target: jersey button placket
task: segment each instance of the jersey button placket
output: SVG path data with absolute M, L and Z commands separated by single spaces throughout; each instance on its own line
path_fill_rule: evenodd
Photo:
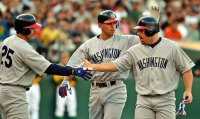
M 155 81 L 154 83 L 153 72 L 153 68 L 151 66 L 150 70 L 149 74 L 151 75 L 149 77 L 150 81 L 151 85 L 150 83 L 151 86 L 151 94 L 152 94 L 156 93 L 154 91 L 154 85 Z
M 154 74 L 155 76 L 154 72 L 155 74 L 153 66 L 151 67 L 150 68 L 150 77 L 151 87 L 152 89 L 151 94 L 153 94 L 154 96 L 155 92 L 155 85 L 156 87 L 155 83 L 156 83 L 154 80 Z M 153 57 L 153 56 L 155 49 L 156 48 L 149 47 L 150 49 L 149 57 Z
M 153 82 L 153 71 L 152 73 L 153 69 L 152 66 L 149 71 L 149 77 L 151 82 Z
M 150 79 L 152 83 L 153 81 L 152 74 L 150 75 Z M 153 69 L 152 67 L 150 68 L 151 72 L 152 73 Z

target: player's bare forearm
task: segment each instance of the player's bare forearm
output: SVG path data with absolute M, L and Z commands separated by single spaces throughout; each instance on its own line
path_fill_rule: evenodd
M 108 63 L 95 64 L 91 64 L 91 67 L 93 71 L 97 71 L 106 72 L 114 72 L 118 71 L 118 70 L 113 63 L 114 62 L 106 62 Z
M 185 86 L 185 90 L 189 91 L 190 93 L 192 90 L 193 76 L 191 69 L 189 70 L 184 73 L 183 74 L 183 78 Z
M 186 96 L 190 97 L 185 101 L 185 104 L 191 103 L 193 98 L 192 94 L 192 90 L 193 76 L 191 69 L 183 73 L 183 77 L 185 88 L 185 92 L 183 94 L 183 98 L 184 100 Z

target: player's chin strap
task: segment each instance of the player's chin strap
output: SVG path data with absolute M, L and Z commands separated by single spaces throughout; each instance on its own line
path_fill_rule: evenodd
M 185 103 L 184 103 L 186 99 L 187 101 L 188 97 L 187 95 L 185 98 L 185 100 L 181 101 L 180 105 L 179 103 L 179 108 L 177 113 L 175 114 L 178 115 L 184 115 L 185 117 L 186 113 L 185 108 Z

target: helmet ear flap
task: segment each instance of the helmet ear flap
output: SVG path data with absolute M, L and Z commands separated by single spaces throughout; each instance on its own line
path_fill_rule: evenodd
M 157 32 L 153 31 L 149 30 L 150 29 L 145 29 L 145 32 L 146 36 L 152 36 Z
M 22 28 L 21 34 L 22 32 L 23 35 L 27 35 L 31 33 L 31 30 L 28 28 Z
M 31 30 L 28 28 L 24 28 L 25 30 L 24 31 L 25 35 L 27 35 L 31 33 Z
M 118 28 L 120 24 L 119 21 L 117 21 L 116 26 L 116 28 Z

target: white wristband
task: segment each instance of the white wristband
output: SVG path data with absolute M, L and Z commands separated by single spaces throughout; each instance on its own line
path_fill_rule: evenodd
M 63 82 L 62 80 L 62 84 L 69 84 L 69 81 L 64 80 Z

